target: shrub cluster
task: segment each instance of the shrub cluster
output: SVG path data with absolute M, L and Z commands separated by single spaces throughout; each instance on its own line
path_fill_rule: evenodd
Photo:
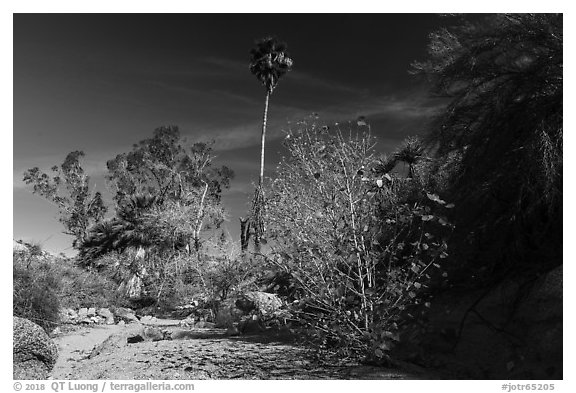
M 94 271 L 90 271 L 76 266 L 73 259 L 64 257 L 58 257 L 37 251 L 37 247 L 33 247 L 26 250 L 13 252 L 13 314 L 36 322 L 46 330 L 51 331 L 59 322 L 59 308 L 106 307 L 123 304 L 123 300 L 117 290 L 118 285 L 111 279 Z
M 377 357 L 383 358 L 398 339 L 400 325 L 413 306 L 420 303 L 431 280 L 442 277 L 441 262 L 448 256 L 446 238 L 452 230 L 444 214 L 453 206 L 428 190 L 418 175 L 418 166 L 413 163 L 408 179 L 399 174 L 378 173 L 379 161 L 374 152 L 374 140 L 363 130 L 346 132 L 346 136 L 338 129 L 334 131 L 311 124 L 290 135 L 285 141 L 290 156 L 283 160 L 268 191 L 267 210 L 268 235 L 272 251 L 268 260 L 276 268 L 291 276 L 298 289 L 294 294 L 298 318 L 312 327 L 317 338 L 325 343 L 352 350 L 368 350 Z

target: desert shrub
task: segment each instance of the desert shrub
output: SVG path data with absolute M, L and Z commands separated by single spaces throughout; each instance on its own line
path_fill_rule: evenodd
M 93 270 L 89 270 L 76 266 L 73 259 L 60 259 L 58 264 L 52 268 L 59 275 L 62 284 L 58 293 L 60 300 L 61 307 L 77 309 L 83 307 L 100 307 L 121 306 L 125 304 L 123 297 L 117 291 L 118 285 L 109 277 L 102 273 Z
M 28 319 L 36 323 L 49 332 L 56 326 L 59 320 L 59 311 L 60 301 L 58 293 L 62 285 L 61 278 L 53 267 L 53 263 L 40 255 L 26 251 L 13 253 L 13 315 Z
M 339 129 L 334 131 L 311 124 L 288 136 L 285 144 L 290 154 L 280 164 L 267 194 L 267 237 L 271 250 L 267 261 L 291 277 L 299 288 L 291 293 L 296 297 L 298 318 L 313 328 L 313 332 L 321 342 L 352 350 L 367 350 L 379 357 L 384 357 L 398 337 L 398 332 L 411 307 L 421 302 L 428 282 L 436 278 L 442 279 L 440 262 L 447 256 L 446 236 L 451 230 L 444 213 L 453 206 L 427 190 L 415 172 L 413 178 L 405 179 L 401 175 L 377 174 L 375 170 L 379 164 L 374 148 L 375 142 L 368 132 L 350 130 L 345 136 Z M 415 164 L 411 172 L 419 170 Z

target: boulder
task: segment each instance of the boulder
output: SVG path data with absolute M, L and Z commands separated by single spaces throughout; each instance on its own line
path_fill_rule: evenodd
M 122 307 L 118 307 L 114 312 L 115 316 L 119 319 L 125 321 L 126 323 L 137 322 L 138 322 L 138 319 L 135 314 L 133 310 L 126 308 Z
M 92 307 L 90 308 L 88 308 L 87 312 L 87 316 L 90 317 L 96 316 L 96 309 Z
M 140 318 L 140 322 L 143 323 L 153 323 L 157 321 L 157 318 L 153 316 L 149 315 L 145 315 Z
M 21 380 L 33 379 L 36 380 L 44 380 L 48 378 L 49 374 L 56 362 L 58 355 L 57 347 L 47 334 L 41 327 L 29 320 L 15 316 L 13 320 L 13 378 Z
M 159 341 L 165 339 L 165 335 L 164 334 L 159 328 L 146 326 L 143 330 L 143 337 L 147 340 L 155 341 Z
M 86 308 L 80 308 L 78 312 L 78 319 L 81 320 L 82 320 L 88 317 L 88 309 Z
M 188 317 L 184 319 L 179 322 L 179 326 L 184 327 L 193 327 L 195 323 L 195 318 L 191 316 L 188 316 Z
M 105 323 L 108 325 L 110 325 L 114 324 L 114 314 L 107 308 L 101 308 L 97 311 L 97 315 L 98 315 L 105 319 Z
M 253 312 L 256 312 L 263 315 L 272 314 L 282 307 L 282 302 L 277 295 L 269 293 L 257 291 L 252 291 L 239 295 L 235 302 L 236 307 L 241 310 L 246 314 Z
M 282 307 L 282 302 L 277 295 L 269 293 L 257 291 L 242 293 L 235 298 L 227 300 L 221 304 L 215 319 L 215 323 L 216 327 L 227 328 L 240 321 L 245 316 L 251 314 L 259 315 L 263 319 L 272 318 L 277 311 Z

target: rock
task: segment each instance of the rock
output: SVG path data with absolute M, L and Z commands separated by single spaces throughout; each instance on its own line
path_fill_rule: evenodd
M 125 324 L 124 320 L 120 320 L 117 324 L 119 326 L 124 326 Z
M 58 355 L 57 347 L 54 343 L 42 328 L 36 324 L 26 319 L 15 316 L 13 320 L 13 378 L 18 380 L 35 379 L 44 380 L 48 378 L 49 374 L 56 362 Z
M 98 315 L 105 319 L 105 323 L 108 325 L 110 325 L 114 324 L 114 314 L 107 308 L 101 308 L 97 311 L 97 315 Z
M 150 315 L 145 315 L 140 318 L 140 322 L 143 323 L 152 323 L 158 320 L 157 319 L 157 318 Z
M 87 316 L 90 317 L 96 316 L 96 309 L 92 307 L 90 308 L 88 308 L 87 312 Z
M 145 327 L 143 330 L 143 335 L 145 339 L 153 341 L 159 341 L 165 339 L 165 335 L 164 334 L 161 330 L 155 327 Z
M 192 316 L 188 316 L 188 317 L 184 319 L 179 322 L 179 326 L 184 327 L 193 327 L 195 323 L 196 322 L 194 317 Z
M 282 302 L 277 295 L 269 293 L 257 291 L 248 292 L 239 296 L 235 303 L 236 307 L 241 310 L 246 314 L 255 311 L 264 315 L 273 313 L 282 307 Z
M 88 318 L 88 309 L 86 308 L 80 308 L 78 312 L 78 319 L 81 320 L 86 318 L 87 316 Z
M 233 299 L 227 300 L 221 304 L 215 319 L 215 326 L 221 328 L 227 328 L 240 321 L 245 316 L 252 313 L 257 314 L 264 317 L 267 316 L 271 317 L 279 310 L 282 305 L 282 301 L 274 294 L 255 291 L 242 294 Z
M 104 319 L 98 316 L 91 316 L 93 317 L 89 317 L 89 318 L 92 322 L 96 324 L 100 324 L 104 322 Z
M 126 308 L 121 307 L 116 309 L 114 313 L 117 318 L 122 320 L 128 323 L 134 322 L 138 322 L 138 319 L 135 314 L 133 310 Z

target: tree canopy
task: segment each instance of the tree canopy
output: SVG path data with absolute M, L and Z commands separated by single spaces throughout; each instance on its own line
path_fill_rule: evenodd
M 56 166 L 52 167 L 53 177 L 43 172 L 37 167 L 32 168 L 25 171 L 23 179 L 25 183 L 33 185 L 33 193 L 40 195 L 57 206 L 60 214 L 59 221 L 63 224 L 65 229 L 64 233 L 74 237 L 73 245 L 76 249 L 85 239 L 90 226 L 101 221 L 107 212 L 107 208 L 104 203 L 100 192 L 94 192 L 90 190 L 90 177 L 86 175 L 79 160 L 85 155 L 82 151 L 73 151 L 67 155 L 60 167 Z
M 446 190 L 456 202 L 455 216 L 461 233 L 468 232 L 474 244 L 511 254 L 492 259 L 518 264 L 527 250 L 540 247 L 550 233 L 550 224 L 562 221 L 563 50 L 562 14 L 499 14 L 464 19 L 456 26 L 431 33 L 427 61 L 413 63 L 414 73 L 425 75 L 431 81 L 433 94 L 449 98 L 449 106 L 432 123 L 427 141 L 434 151 L 439 172 L 445 172 Z

